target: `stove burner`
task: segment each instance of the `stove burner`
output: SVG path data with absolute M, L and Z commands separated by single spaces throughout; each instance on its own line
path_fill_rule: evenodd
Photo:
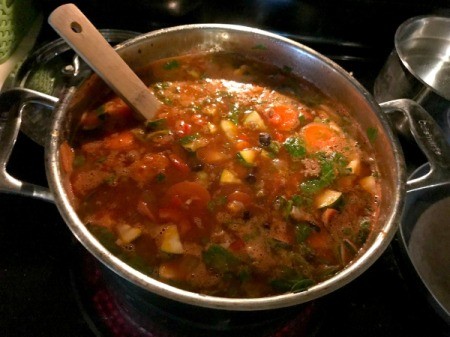
M 313 302 L 291 308 L 266 312 L 244 312 L 240 313 L 230 312 L 229 317 L 221 312 L 218 319 L 213 309 L 211 309 L 211 317 L 200 317 L 201 323 L 177 315 L 164 309 L 164 305 L 154 304 L 150 312 L 138 313 L 135 308 L 130 308 L 127 303 L 122 303 L 121 295 L 114 289 L 108 286 L 108 270 L 104 269 L 90 254 L 84 251 L 77 251 L 76 256 L 77 260 L 72 271 L 72 282 L 78 297 L 80 307 L 91 329 L 97 337 L 199 337 L 214 336 L 221 337 L 234 336 L 259 337 L 312 337 L 317 333 L 320 322 L 316 314 L 319 303 Z

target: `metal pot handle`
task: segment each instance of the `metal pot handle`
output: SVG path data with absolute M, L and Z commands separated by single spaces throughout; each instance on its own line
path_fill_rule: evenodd
M 406 186 L 408 192 L 414 190 L 439 184 L 450 181 L 450 147 L 445 138 L 443 131 L 427 111 L 414 101 L 409 99 L 399 99 L 381 103 L 380 105 L 385 113 L 390 114 L 395 113 L 399 111 L 403 113 L 405 118 L 400 123 L 406 124 L 410 131 L 414 139 L 429 161 L 430 167 L 430 172 L 421 177 L 407 181 Z
M 21 181 L 13 177 L 6 171 L 6 167 L 13 149 L 20 128 L 21 120 L 21 111 L 23 106 L 28 103 L 35 103 L 44 105 L 53 109 L 58 100 L 58 98 L 29 89 L 17 88 L 3 91 L 0 95 L 0 187 L 0 191 L 3 192 L 29 196 L 51 202 L 53 202 L 53 196 L 49 189 L 41 186 Z

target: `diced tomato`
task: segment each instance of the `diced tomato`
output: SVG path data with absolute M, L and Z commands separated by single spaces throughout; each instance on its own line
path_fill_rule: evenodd
M 245 243 L 242 239 L 238 238 L 235 239 L 237 240 L 235 240 L 230 244 L 229 248 L 234 252 L 241 252 L 245 247 Z
M 208 190 L 202 185 L 198 183 L 189 181 L 184 181 L 171 186 L 167 189 L 166 194 L 166 199 L 171 200 L 177 199 L 181 201 L 183 208 L 188 209 L 193 209 L 200 210 L 206 208 L 206 206 L 211 199 Z
M 316 255 L 329 261 L 334 262 L 336 258 L 332 250 L 333 245 L 333 241 L 332 239 L 325 229 L 322 228 L 322 230 L 318 232 L 314 231 L 310 234 L 306 240 L 306 242 L 314 251 Z
M 141 215 L 142 215 L 146 216 L 149 220 L 154 222 L 156 220 L 154 215 L 150 209 L 150 208 L 147 202 L 143 200 L 142 199 L 139 203 L 138 201 L 137 210 Z
M 193 116 L 192 114 L 191 121 L 195 124 L 201 126 L 206 125 L 207 121 L 203 115 L 199 114 L 194 114 Z
M 184 211 L 180 210 L 179 208 L 175 208 L 171 207 L 172 208 L 160 208 L 158 212 L 159 217 L 161 221 L 174 223 L 178 228 L 179 233 L 182 237 L 192 229 L 192 224 L 189 220 Z
M 102 121 L 98 116 L 98 114 L 94 109 L 83 114 L 80 124 L 83 130 L 91 130 L 95 129 L 101 125 Z
M 105 112 L 109 114 L 110 115 L 114 116 L 127 118 L 132 116 L 133 112 L 131 109 L 122 99 L 118 98 L 115 98 L 105 103 L 104 108 Z
M 191 133 L 192 127 L 191 125 L 187 123 L 183 120 L 178 120 L 175 122 L 174 129 L 175 133 L 179 136 L 181 137 L 187 135 Z
M 204 186 L 196 182 L 184 181 L 173 185 L 167 189 L 165 196 L 166 201 L 170 202 L 174 202 L 175 199 L 181 202 L 181 208 L 186 209 L 197 211 L 201 211 L 205 209 L 207 205 L 211 198 L 209 192 Z
M 273 134 L 274 139 L 279 142 L 283 142 L 284 141 L 286 137 L 281 134 L 280 132 L 276 131 L 274 131 Z
M 251 146 L 249 142 L 245 140 L 238 139 L 235 144 L 235 146 L 236 150 L 240 151 Z
M 158 173 L 162 173 L 166 169 L 169 164 L 168 158 L 162 154 L 147 154 L 141 159 L 136 161 L 129 167 L 130 177 L 140 184 L 144 184 L 151 181 Z
M 180 209 L 176 208 L 160 208 L 158 211 L 158 215 L 160 220 L 167 222 L 173 222 L 175 223 L 181 220 L 184 216 L 184 214 Z
M 107 149 L 114 150 L 123 151 L 131 149 L 135 144 L 135 138 L 133 134 L 129 131 L 123 131 L 125 132 L 115 133 L 113 134 L 109 137 L 105 139 L 104 144 Z
M 286 105 L 274 106 L 269 118 L 269 123 L 273 125 L 277 130 L 284 131 L 290 131 L 296 128 L 299 124 L 299 114 L 297 110 L 290 106 Z
M 184 161 L 181 157 L 174 153 L 170 153 L 168 156 L 170 161 L 175 168 L 179 171 L 184 174 L 186 174 L 190 172 L 190 169 L 186 162 L 184 162 Z
M 230 194 L 227 196 L 227 200 L 228 202 L 237 201 L 241 202 L 244 206 L 247 206 L 252 203 L 253 200 L 252 199 L 250 195 L 244 192 L 240 191 L 234 191 L 234 192 Z

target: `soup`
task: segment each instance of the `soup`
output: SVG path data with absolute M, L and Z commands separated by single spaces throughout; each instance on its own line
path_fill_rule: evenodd
M 121 99 L 112 95 L 85 111 L 73 139 L 61 145 L 61 165 L 70 180 L 67 189 L 79 217 L 106 248 L 138 270 L 158 280 L 186 290 L 214 296 L 252 298 L 300 291 L 329 278 L 349 264 L 362 247 L 378 218 L 380 192 L 379 179 L 370 146 L 371 133 L 360 129 L 344 107 L 326 96 L 311 84 L 293 75 L 288 68 L 279 69 L 235 54 L 210 53 L 159 60 L 142 70 L 142 74 L 155 94 L 163 103 L 155 120 L 144 122 L 138 119 Z

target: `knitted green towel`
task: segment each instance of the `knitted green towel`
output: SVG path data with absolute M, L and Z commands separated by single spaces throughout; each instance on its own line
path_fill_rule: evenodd
M 38 9 L 34 0 L 0 0 L 0 64 L 7 60 L 9 57 L 15 50 L 20 42 L 31 26 L 38 13 Z

